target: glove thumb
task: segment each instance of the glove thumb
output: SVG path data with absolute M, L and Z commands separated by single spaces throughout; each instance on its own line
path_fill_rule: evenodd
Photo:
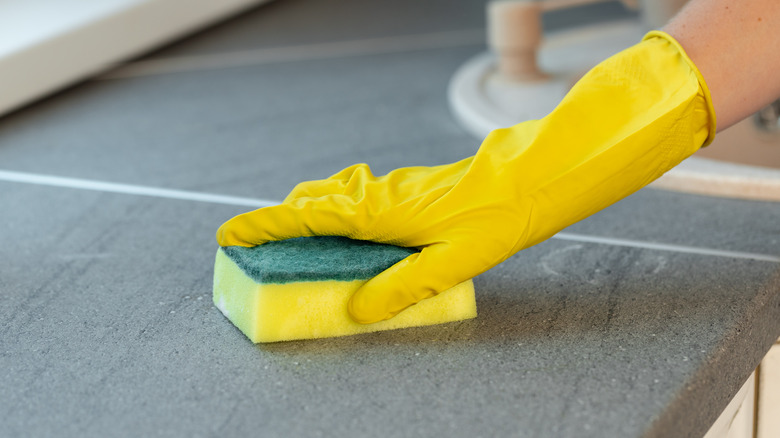
M 470 278 L 468 274 L 448 266 L 445 258 L 448 245 L 440 244 L 422 250 L 405 258 L 370 280 L 354 293 L 348 304 L 348 312 L 356 322 L 366 324 L 389 319 L 408 307 L 422 300 L 438 294 Z

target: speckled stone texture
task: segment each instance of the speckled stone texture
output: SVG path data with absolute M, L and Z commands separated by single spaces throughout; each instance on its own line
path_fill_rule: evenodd
M 553 239 L 526 250 L 475 279 L 479 317 L 465 322 L 340 338 L 254 346 L 210 303 L 215 230 L 222 222 L 247 208 L 0 182 L 0 257 L 0 436 L 117 437 L 306 436 L 595 437 L 701 437 L 780 333 L 780 263 Z M 0 120 L 0 161 L 5 169 L 279 200 L 299 181 L 324 177 L 362 160 L 381 173 L 402 165 L 449 163 L 473 153 L 478 145 L 451 117 L 446 100 L 447 81 L 459 65 L 485 48 L 481 45 L 274 64 L 87 83 Z M 232 50 L 483 27 L 483 1 L 387 1 L 378 8 L 366 2 L 281 0 L 153 56 L 215 53 Z M 778 255 L 780 204 L 708 198 L 646 189 L 566 231 L 572 233 Z

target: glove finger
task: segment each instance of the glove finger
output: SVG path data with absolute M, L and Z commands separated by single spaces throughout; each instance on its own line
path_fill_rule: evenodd
M 418 196 L 426 192 L 438 192 L 442 190 L 447 190 L 459 180 L 462 174 L 472 161 L 471 157 L 456 163 L 431 167 L 422 166 L 398 168 L 383 176 L 375 176 L 367 164 L 357 164 L 342 170 L 327 179 L 303 182 L 299 184 L 289 193 L 284 202 L 302 198 L 317 198 L 337 194 L 347 195 L 355 199 L 362 196 L 368 191 L 386 193 L 382 196 L 393 196 L 401 201 Z
M 370 280 L 354 293 L 348 304 L 348 311 L 356 322 L 366 324 L 389 319 L 408 307 L 422 300 L 438 294 L 478 274 L 467 266 L 460 266 L 448 244 L 437 244 L 423 249 L 420 253 L 412 254 Z
M 318 198 L 330 195 L 343 194 L 348 191 L 348 186 L 351 181 L 353 185 L 361 185 L 367 182 L 375 179 L 368 164 L 356 164 L 342 170 L 326 179 L 302 182 L 295 186 L 285 199 L 284 202 L 289 202 L 293 200 L 306 197 L 309 198 Z
M 353 216 L 354 205 L 349 198 L 341 196 L 330 196 L 317 199 L 304 199 L 256 210 L 239 215 L 222 224 L 217 232 L 217 241 L 220 246 L 255 246 L 271 241 L 300 237 L 320 235 L 335 235 L 351 237 L 355 232 L 348 219 Z
M 344 193 L 344 185 L 343 181 L 326 179 L 324 180 L 307 181 L 297 184 L 284 200 L 283 203 L 288 203 L 294 200 L 302 198 L 318 198 L 330 195 Z

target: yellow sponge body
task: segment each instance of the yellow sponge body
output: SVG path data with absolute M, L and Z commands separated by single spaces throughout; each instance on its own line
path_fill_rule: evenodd
M 470 279 L 434 297 L 425 300 L 405 310 L 390 320 L 365 325 L 354 322 L 347 313 L 347 303 L 351 296 L 366 280 L 340 281 L 335 280 L 282 283 L 258 283 L 247 275 L 222 251 L 218 249 L 215 263 L 213 296 L 214 302 L 221 312 L 254 343 L 259 343 L 340 336 L 417 326 L 423 326 L 468 319 L 476 317 L 476 303 L 473 284 Z

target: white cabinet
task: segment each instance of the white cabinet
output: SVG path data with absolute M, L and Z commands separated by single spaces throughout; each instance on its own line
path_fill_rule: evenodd
M 775 438 L 780 437 L 780 339 L 770 350 L 754 373 L 750 377 L 707 433 L 704 438 Z
M 780 437 L 780 342 L 777 342 L 770 350 L 761 363 L 757 371 L 758 384 L 757 385 L 758 390 L 757 399 L 757 413 L 756 438 L 773 438 Z
M 707 432 L 704 438 L 753 438 L 755 413 L 756 375 L 756 371 L 750 375 L 747 381 L 735 396 L 723 412 Z

